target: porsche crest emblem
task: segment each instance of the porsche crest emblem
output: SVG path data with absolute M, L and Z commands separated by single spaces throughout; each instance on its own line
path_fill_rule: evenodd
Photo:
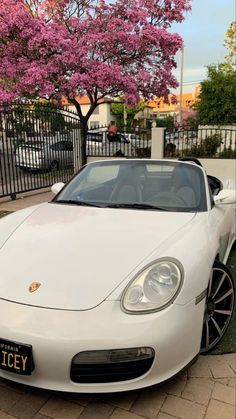
M 32 293 L 38 290 L 41 285 L 41 283 L 37 282 L 32 282 L 29 287 L 28 290 L 31 294 Z

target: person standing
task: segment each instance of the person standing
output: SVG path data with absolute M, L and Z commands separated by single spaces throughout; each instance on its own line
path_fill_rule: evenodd
M 115 122 L 112 121 L 109 125 L 108 130 L 108 140 L 111 141 L 115 141 L 117 138 L 118 127 L 117 127 Z

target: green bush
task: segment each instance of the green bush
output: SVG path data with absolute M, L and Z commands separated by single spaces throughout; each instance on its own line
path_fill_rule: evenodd
M 170 115 L 163 118 L 156 118 L 154 121 L 156 122 L 156 126 L 158 127 L 162 127 L 170 129 L 174 129 L 175 124 L 174 117 Z
M 205 138 L 202 145 L 204 153 L 204 157 L 213 157 L 215 156 L 217 152 L 217 148 L 220 146 L 222 139 L 221 135 L 216 133 Z
M 187 148 L 182 150 L 181 155 L 184 156 L 201 157 L 203 156 L 203 151 L 202 146 L 194 145 L 190 148 Z
M 232 150 L 230 147 L 226 149 L 219 153 L 219 158 L 223 158 L 227 159 L 236 158 L 236 150 Z
M 217 152 L 217 148 L 220 146 L 222 138 L 219 134 L 216 133 L 206 137 L 202 142 L 201 144 L 197 145 L 198 144 L 192 145 L 192 147 L 188 149 L 183 149 L 181 155 L 184 156 L 190 156 L 202 158 L 212 157 L 216 157 Z

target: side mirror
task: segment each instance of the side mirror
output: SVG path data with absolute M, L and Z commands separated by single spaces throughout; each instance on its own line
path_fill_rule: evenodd
M 215 205 L 234 204 L 236 204 L 236 190 L 232 189 L 223 189 L 217 195 L 213 197 L 214 199 Z
M 64 186 L 65 184 L 62 182 L 58 182 L 60 183 L 56 183 L 52 185 L 51 189 L 52 193 L 56 195 L 57 194 L 59 193 Z

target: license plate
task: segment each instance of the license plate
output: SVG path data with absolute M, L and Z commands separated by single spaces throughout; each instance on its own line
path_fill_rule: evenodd
M 31 375 L 33 370 L 32 347 L 31 345 L 23 344 L 16 342 L 5 340 L 0 338 L 0 369 L 8 371 L 14 373 L 22 375 Z

